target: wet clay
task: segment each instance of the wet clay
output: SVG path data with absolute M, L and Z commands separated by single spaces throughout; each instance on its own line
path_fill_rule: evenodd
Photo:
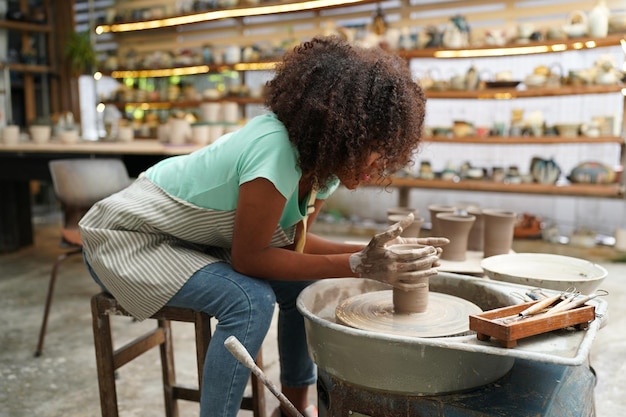
M 469 331 L 469 315 L 479 314 L 482 310 L 474 304 L 464 299 L 446 294 L 434 292 L 427 292 L 428 308 L 422 313 L 397 313 L 394 309 L 392 291 L 379 291 L 366 293 L 348 298 L 338 305 L 336 309 L 336 322 L 352 327 L 364 330 L 405 336 L 422 337 L 438 337 L 462 335 Z
M 397 288 L 387 291 L 380 291 L 363 293 L 346 299 L 335 308 L 335 316 L 338 323 L 348 326 L 365 330 L 406 336 L 423 337 L 437 337 L 459 335 L 469 331 L 469 315 L 481 313 L 481 309 L 473 303 L 458 297 L 429 291 L 429 277 L 424 277 L 413 279 L 403 279 L 401 275 L 397 280 L 413 283 L 413 288 L 407 291 Z M 394 245 L 388 249 L 396 253 L 421 249 L 423 245 Z
M 414 290 L 404 290 L 396 288 L 392 289 L 392 299 L 394 310 L 394 312 L 407 314 L 414 313 L 420 313 L 425 312 L 428 306 L 429 281 L 427 277 L 416 280 L 420 287 Z

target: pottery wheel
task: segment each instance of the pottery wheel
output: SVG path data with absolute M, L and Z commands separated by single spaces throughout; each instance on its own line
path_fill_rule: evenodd
M 360 294 L 346 299 L 336 307 L 335 313 L 338 322 L 345 325 L 363 330 L 406 336 L 423 337 L 439 337 L 460 335 L 469 332 L 469 316 L 483 312 L 478 306 L 464 299 L 446 294 L 434 292 L 428 292 L 428 308 L 422 313 L 400 314 L 394 313 L 392 297 L 392 291 L 376 291 Z

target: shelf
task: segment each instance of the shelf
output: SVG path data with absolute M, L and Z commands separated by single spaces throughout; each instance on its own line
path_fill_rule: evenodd
M 610 136 L 596 137 L 591 137 L 581 136 L 574 138 L 559 136 L 542 136 L 538 137 L 526 136 L 501 136 L 479 137 L 474 136 L 462 137 L 445 137 L 429 136 L 423 138 L 423 142 L 431 142 L 457 144 L 517 145 L 521 144 L 525 145 L 546 144 L 586 144 L 613 143 L 621 145 L 625 143 L 623 138 Z
M 532 88 L 528 89 L 506 88 L 495 88 L 475 90 L 450 90 L 440 91 L 431 89 L 426 91 L 427 98 L 434 99 L 508 99 L 538 97 L 616 93 L 626 89 L 623 84 L 617 85 L 600 85 L 564 86 L 553 88 Z M 102 74 L 118 79 L 125 78 L 156 78 L 177 75 L 186 75 L 203 74 L 213 72 L 221 72 L 227 70 L 239 71 L 272 70 L 276 63 L 272 61 L 241 63 L 229 65 L 219 65 L 215 66 L 203 65 L 155 69 L 120 70 L 112 71 L 103 71 Z
M 198 100 L 163 101 L 149 101 L 143 102 L 127 101 L 110 101 L 108 100 L 102 101 L 102 104 L 108 105 L 112 105 L 119 108 L 132 107 L 141 108 L 145 110 L 153 110 L 177 108 L 196 108 L 204 103 L 217 102 L 235 102 L 241 105 L 250 104 L 264 104 L 263 98 L 241 97 L 231 97 L 227 96 L 219 99 L 209 100 L 210 99 Z
M 508 88 L 498 88 L 474 90 L 447 90 L 443 91 L 431 90 L 426 91 L 427 98 L 432 99 L 508 99 L 556 96 L 602 94 L 616 93 L 625 90 L 625 86 L 621 84 L 617 85 L 593 85 L 571 86 L 564 86 L 552 88 L 532 88 L 526 89 Z
M 612 34 L 604 38 L 577 38 L 573 39 L 531 42 L 524 44 L 509 44 L 502 46 L 483 46 L 479 47 L 458 49 L 430 48 L 398 51 L 399 55 L 406 59 L 419 58 L 439 58 L 443 59 L 458 58 L 493 57 L 504 57 L 516 55 L 525 55 L 560 52 L 571 50 L 592 49 L 597 47 L 618 46 L 626 34 Z
M 378 0 L 304 0 L 306 1 L 284 2 L 275 2 L 247 7 L 240 7 L 220 9 L 212 9 L 197 13 L 185 15 L 165 17 L 161 19 L 157 19 L 100 25 L 95 28 L 96 34 L 128 32 L 153 29 L 160 29 L 224 19 L 287 13 L 306 11 L 311 11 L 356 5 L 376 2 Z
M 43 32 L 48 33 L 52 32 L 52 28 L 50 24 L 44 23 L 38 24 L 40 23 L 25 22 L 10 20 L 0 20 L 0 29 L 5 29 L 21 31 L 30 32 Z
M 619 184 L 574 184 L 560 185 L 529 183 L 515 184 L 494 182 L 486 180 L 462 180 L 457 182 L 437 179 L 429 180 L 393 177 L 390 186 L 401 188 L 433 189 L 511 193 L 556 195 L 561 196 L 593 197 L 612 198 L 622 198 L 624 195 L 624 187 Z M 372 183 L 371 186 L 379 186 L 382 184 Z
M 174 76 L 193 75 L 212 73 L 217 73 L 227 71 L 250 71 L 273 70 L 276 64 L 276 61 L 262 61 L 258 62 L 244 62 L 232 64 L 226 64 L 212 65 L 204 64 L 165 68 L 122 69 L 109 71 L 101 71 L 101 74 L 107 76 L 118 79 L 127 78 L 157 78 Z
M 51 73 L 53 69 L 49 66 L 45 65 L 38 65 L 19 63 L 2 63 L 0 66 L 2 68 L 6 67 L 12 71 L 26 73 Z

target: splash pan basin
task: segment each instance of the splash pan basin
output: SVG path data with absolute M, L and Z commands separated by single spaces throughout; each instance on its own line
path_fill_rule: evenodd
M 460 392 L 494 382 L 509 372 L 517 358 L 564 365 L 582 365 L 586 360 L 593 340 L 601 323 L 600 319 L 593 320 L 587 330 L 570 331 L 562 330 L 522 339 L 514 349 L 502 348 L 494 341 L 479 341 L 474 333 L 461 336 L 424 338 L 375 332 L 348 327 L 336 322 L 335 311 L 338 304 L 350 297 L 372 291 L 389 290 L 389 286 L 372 280 L 353 278 L 339 278 L 319 281 L 306 288 L 299 297 L 297 307 L 304 317 L 309 350 L 318 367 L 343 381 L 373 390 L 418 396 Z M 430 279 L 430 290 L 466 299 L 486 310 L 518 304 L 523 301 L 513 294 L 528 292 L 532 287 L 449 273 L 441 273 Z M 606 302 L 596 298 L 589 303 L 594 305 L 599 316 L 606 314 L 608 307 Z

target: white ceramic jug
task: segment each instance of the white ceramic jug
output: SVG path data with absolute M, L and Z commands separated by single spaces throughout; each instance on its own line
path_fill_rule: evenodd
M 608 30 L 610 11 L 606 4 L 604 0 L 599 0 L 596 5 L 591 11 L 588 16 L 588 26 L 589 36 L 602 38 L 608 36 Z

